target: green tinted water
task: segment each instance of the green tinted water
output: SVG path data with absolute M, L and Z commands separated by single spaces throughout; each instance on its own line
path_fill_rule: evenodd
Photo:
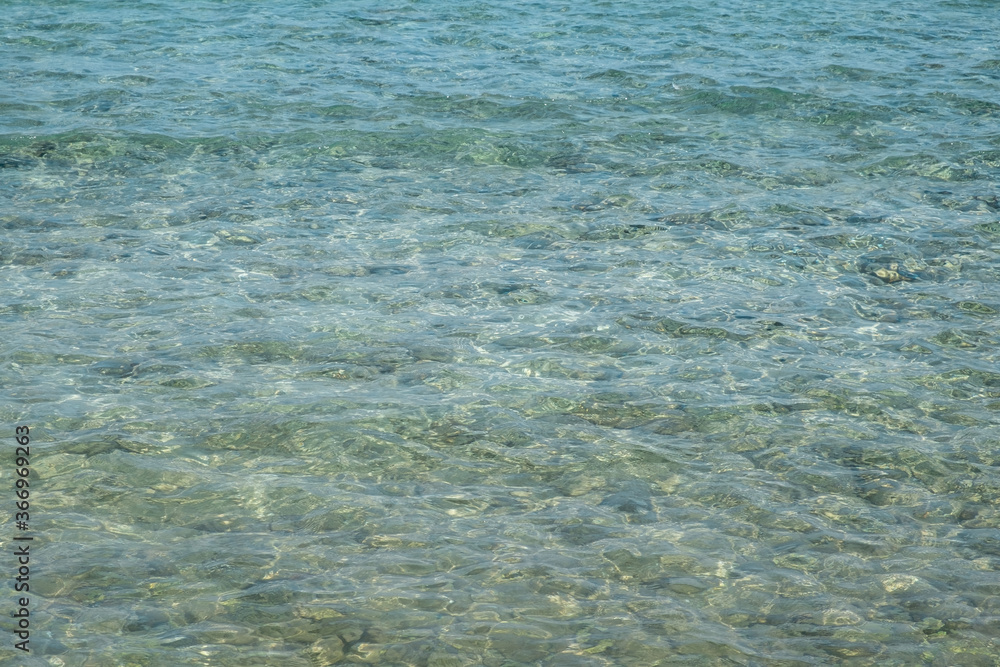
M 711 7 L 650 3 L 519 4 L 262 2 L 252 5 L 167 0 L 126 7 L 103 1 L 8 4 L 2 26 L 5 89 L 0 98 L 0 251 L 5 299 L 0 308 L 4 424 L 32 426 L 32 655 L 14 651 L 6 623 L 2 665 L 455 665 L 995 665 L 1000 631 L 1000 369 L 998 16 L 992 3 L 717 3 Z

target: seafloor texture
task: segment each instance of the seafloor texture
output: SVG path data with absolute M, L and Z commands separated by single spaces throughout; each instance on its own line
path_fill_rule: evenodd
M 77 667 L 409 665 L 434 667 L 724 665 L 995 665 L 1000 651 L 1000 200 L 1000 13 L 995 2 L 509 2 L 10 2 L 3 4 L 0 109 L 1 427 L 32 426 L 32 655 L 17 653 L 6 621 L 0 665 Z M 12 508 L 10 451 L 2 472 Z

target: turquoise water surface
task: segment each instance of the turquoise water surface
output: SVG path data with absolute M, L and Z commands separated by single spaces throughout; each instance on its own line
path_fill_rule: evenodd
M 10 618 L 2 627 L 1 666 L 325 666 L 996 665 L 1000 649 L 1000 14 L 995 1 L 552 2 L 80 1 L 10 1 L 0 17 L 0 328 L 0 411 L 10 450 L 0 476 L 12 481 L 14 426 L 31 426 L 31 655 L 14 650 Z M 3 550 L 13 552 L 13 482 L 5 480 Z M 6 559 L 4 614 L 14 610 L 13 560 Z

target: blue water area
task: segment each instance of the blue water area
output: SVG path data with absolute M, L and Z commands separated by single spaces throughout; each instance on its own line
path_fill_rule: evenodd
M 1000 630 L 1000 13 L 994 1 L 553 2 L 152 0 L 147 2 L 11 0 L 0 18 L 0 427 L 31 426 L 31 654 L 18 652 L 7 634 L 0 665 L 79 667 L 368 665 L 434 667 L 725 665 L 996 665 Z M 0 539 L 11 552 L 15 530 L 12 515 Z

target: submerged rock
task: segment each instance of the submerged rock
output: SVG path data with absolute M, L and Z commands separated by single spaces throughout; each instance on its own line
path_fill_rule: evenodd
M 608 507 L 615 511 L 625 514 L 629 520 L 651 521 L 656 519 L 649 486 L 645 482 L 637 481 L 632 481 L 623 485 L 622 489 L 605 497 L 598 505 Z

